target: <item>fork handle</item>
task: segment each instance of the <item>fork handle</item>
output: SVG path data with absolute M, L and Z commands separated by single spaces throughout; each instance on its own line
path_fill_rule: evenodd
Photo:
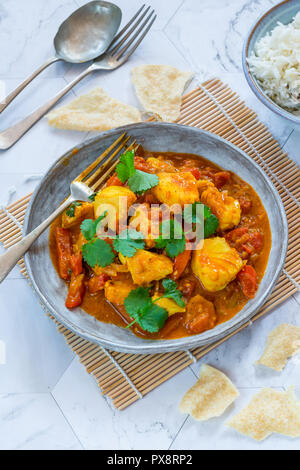
M 93 66 L 90 66 L 81 74 L 77 77 L 65 87 L 55 96 L 48 102 L 43 105 L 37 109 L 31 114 L 21 121 L 13 126 L 0 133 L 0 149 L 4 150 L 9 148 L 17 142 L 28 130 L 50 110 L 53 106 L 81 80 L 94 70 Z
M 74 200 L 70 195 L 50 216 L 31 232 L 20 241 L 8 249 L 4 254 L 0 256 L 0 283 L 3 281 L 12 269 L 17 263 L 20 258 L 26 253 L 34 242 L 44 231 L 70 204 Z
M 36 70 L 27 78 L 14 90 L 4 98 L 3 103 L 0 103 L 0 113 L 5 110 L 8 105 L 23 91 L 28 84 L 32 82 L 34 78 L 35 78 L 45 69 L 52 64 L 62 59 L 57 57 L 53 57 L 49 59 L 46 62 Z

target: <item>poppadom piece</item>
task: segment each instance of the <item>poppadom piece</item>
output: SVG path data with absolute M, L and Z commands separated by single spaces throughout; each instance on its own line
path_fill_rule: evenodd
M 47 115 L 48 121 L 51 126 L 61 129 L 81 131 L 105 131 L 120 126 L 134 123 L 141 122 L 141 114 L 139 110 L 129 105 L 123 103 L 111 97 L 104 92 L 102 88 L 98 87 L 87 93 L 77 98 L 65 106 L 56 109 Z
M 254 439 L 260 441 L 266 438 L 273 433 L 278 433 L 290 437 L 300 437 L 300 403 L 297 399 L 292 387 L 286 393 L 268 388 L 265 388 L 253 397 L 250 403 L 231 419 L 226 424 L 235 429 L 241 433 Z
M 200 375 L 198 380 L 194 386 L 192 386 L 184 396 L 180 404 L 180 411 L 183 413 L 188 413 L 194 418 L 199 421 L 204 421 L 222 415 L 227 408 L 232 404 L 239 395 L 239 392 L 225 374 L 218 370 L 210 366 L 203 364 L 200 371 Z
M 300 352 L 300 327 L 289 324 L 281 324 L 270 333 L 267 339 L 266 347 L 262 357 L 258 360 L 256 364 L 260 364 L 271 368 L 277 371 L 282 371 L 290 357 Z
M 146 111 L 155 115 L 163 121 L 174 122 L 180 115 L 181 103 L 183 91 L 193 75 L 192 73 L 179 70 L 174 67 L 166 65 L 142 65 L 135 67 L 132 71 L 132 80 L 135 87 L 136 95 Z

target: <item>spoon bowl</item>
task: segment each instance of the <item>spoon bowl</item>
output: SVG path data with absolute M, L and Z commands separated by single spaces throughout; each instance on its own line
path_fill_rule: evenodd
M 56 52 L 58 58 L 71 63 L 80 63 L 92 60 L 104 53 L 113 39 L 121 23 L 122 14 L 119 7 L 111 3 L 104 1 L 93 1 L 78 9 L 65 20 L 61 25 L 54 39 L 54 45 Z
M 81 7 L 68 17 L 61 25 L 54 39 L 55 56 L 49 59 L 20 84 L 17 88 L 8 94 L 0 105 L 0 113 L 5 110 L 10 103 L 24 90 L 27 85 L 33 81 L 41 72 L 54 63 L 61 60 L 72 63 L 83 63 L 94 59 L 102 55 L 111 43 L 120 25 L 122 16 L 120 8 L 113 4 L 105 1 L 92 1 Z

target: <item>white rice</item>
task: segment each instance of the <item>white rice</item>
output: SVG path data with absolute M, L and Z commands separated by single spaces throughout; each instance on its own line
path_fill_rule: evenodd
M 296 109 L 296 102 L 291 95 L 292 90 L 300 97 L 300 10 L 292 22 L 287 25 L 279 23 L 270 34 L 269 32 L 255 44 L 254 51 L 248 61 L 250 69 L 267 95 L 279 105 L 292 111 Z

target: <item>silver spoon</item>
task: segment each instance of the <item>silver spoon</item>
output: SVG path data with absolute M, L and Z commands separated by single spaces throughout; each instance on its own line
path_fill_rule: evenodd
M 55 56 L 49 59 L 21 84 L 4 99 L 4 103 L 0 104 L 0 114 L 31 81 L 50 65 L 61 60 L 72 63 L 83 63 L 94 59 L 104 53 L 113 39 L 121 23 L 122 14 L 119 7 L 111 3 L 104 1 L 92 1 L 78 9 L 65 20 L 59 28 L 54 40 Z

